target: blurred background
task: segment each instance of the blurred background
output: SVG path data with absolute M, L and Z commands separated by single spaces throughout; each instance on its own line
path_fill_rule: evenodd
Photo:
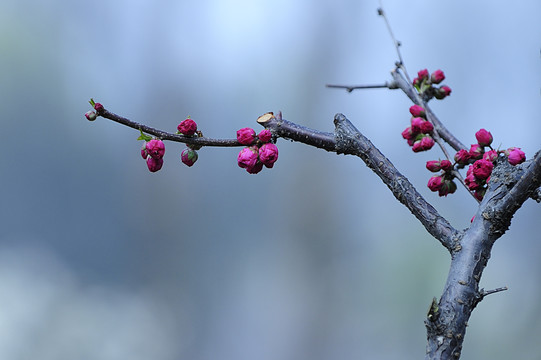
M 377 16 L 378 1 L 328 0 L 275 0 L 129 1 L 5 0 L 0 3 L 0 82 L 3 155 L 0 159 L 1 174 L 0 299 L 0 359 L 118 359 L 247 359 L 270 360 L 307 359 L 419 359 L 424 357 L 426 336 L 423 321 L 432 298 L 441 294 L 450 262 L 447 253 L 359 159 L 334 154 L 279 139 L 280 157 L 274 168 L 251 176 L 235 164 L 239 148 L 202 148 L 198 162 L 190 169 L 179 162 L 182 144 L 166 143 L 165 165 L 159 173 L 149 173 L 139 153 L 138 132 L 101 118 L 91 123 L 84 118 L 91 96 L 111 111 L 173 133 L 178 123 L 190 114 L 207 137 L 233 138 L 238 128 L 251 126 L 260 131 L 255 121 L 264 112 L 281 110 L 285 119 L 325 131 L 332 131 L 334 113 L 343 112 L 398 167 L 457 229 L 466 228 L 477 205 L 461 186 L 456 194 L 440 199 L 425 186 L 431 174 L 424 167 L 425 161 L 443 156 L 439 150 L 414 155 L 399 133 L 409 125 L 409 101 L 401 92 L 382 89 L 348 92 L 325 88 L 325 84 L 377 84 L 391 79 L 389 73 L 398 58 L 382 18 Z M 464 144 L 475 143 L 474 133 L 482 127 L 492 131 L 495 147 L 521 146 L 529 158 L 540 148 L 541 81 L 539 1 L 472 2 L 385 1 L 384 5 L 412 78 L 419 69 L 442 69 L 453 92 L 449 98 L 432 104 L 432 108 Z M 487 289 L 508 285 L 510 290 L 486 298 L 472 315 L 463 351 L 463 359 L 538 358 L 541 351 L 541 271 L 540 206 L 530 200 L 517 213 L 509 231 L 496 244 L 481 284 Z

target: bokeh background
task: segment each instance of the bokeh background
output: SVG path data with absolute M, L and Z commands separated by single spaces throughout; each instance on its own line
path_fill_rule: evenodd
M 344 112 L 457 228 L 467 228 L 477 203 L 460 187 L 455 195 L 440 199 L 425 187 L 430 174 L 424 168 L 424 161 L 442 156 L 438 150 L 414 155 L 399 134 L 408 125 L 410 101 L 400 92 L 381 89 L 350 93 L 325 88 L 325 83 L 368 84 L 387 82 L 397 57 L 383 20 L 376 15 L 377 1 L 330 0 L 326 1 L 211 0 L 193 1 L 50 1 L 5 0 L 0 3 L 1 176 L 0 295 L 0 358 L 13 360 L 114 359 L 225 359 L 421 359 L 425 350 L 424 318 L 432 297 L 440 295 L 449 265 L 448 255 L 361 161 L 279 139 L 280 157 L 274 168 L 252 176 L 236 166 L 237 148 L 203 148 L 193 169 L 180 164 L 181 144 L 167 143 L 164 168 L 152 175 L 140 157 L 136 131 L 101 118 L 91 124 L 84 117 L 91 96 L 115 113 L 171 132 L 189 114 L 208 137 L 233 138 L 238 128 L 252 126 L 264 112 L 282 110 L 284 118 L 325 131 L 332 131 L 334 113 Z M 491 131 L 498 147 L 520 146 L 531 157 L 541 146 L 541 63 L 539 54 L 541 35 L 541 2 L 534 0 L 496 2 L 387 0 L 384 5 L 412 76 L 420 69 L 443 69 L 453 93 L 447 100 L 431 104 L 436 113 L 464 143 L 475 143 L 474 132 L 483 127 Z M 463 359 L 538 359 L 541 348 L 541 268 L 540 207 L 531 200 L 517 213 L 509 231 L 497 243 L 481 284 L 487 289 L 508 285 L 510 291 L 487 297 L 473 313 L 464 346 Z

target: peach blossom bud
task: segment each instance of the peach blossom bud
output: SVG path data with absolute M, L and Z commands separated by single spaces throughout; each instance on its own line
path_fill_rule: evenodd
M 444 72 L 438 69 L 431 74 L 431 82 L 434 84 L 438 84 L 442 82 L 445 78 Z
M 185 148 L 181 153 L 181 161 L 190 168 L 198 159 L 198 155 L 196 151 L 190 148 Z
M 412 105 L 409 110 L 412 116 L 415 117 L 419 117 L 426 118 L 426 116 L 424 108 L 418 105 Z
M 277 161 L 278 157 L 278 149 L 276 145 L 271 143 L 266 143 L 259 148 L 259 158 L 262 163 L 268 168 L 272 168 L 275 162 Z
M 485 152 L 483 155 L 483 159 L 486 160 L 493 162 L 498 158 L 498 151 L 496 150 L 492 150 Z
M 238 160 L 238 166 L 242 168 L 254 168 L 258 161 L 259 153 L 258 148 L 254 146 L 255 147 L 246 147 L 241 150 L 238 155 L 237 162 Z
M 258 135 L 259 140 L 263 143 L 266 143 L 270 142 L 272 138 L 272 134 L 270 130 L 266 129 L 263 129 Z
M 87 120 L 92 121 L 96 120 L 97 116 L 97 114 L 96 112 L 91 110 L 92 111 L 89 111 L 85 113 L 85 118 L 86 116 Z
M 197 125 L 195 121 L 189 118 L 184 120 L 177 126 L 178 133 L 182 134 L 186 136 L 190 136 L 194 135 L 197 130 Z
M 490 175 L 492 171 L 494 166 L 492 162 L 485 160 L 480 159 L 474 162 L 472 171 L 474 176 L 478 179 L 483 180 L 487 179 Z
M 164 156 L 165 150 L 165 146 L 164 144 L 161 140 L 157 139 L 152 139 L 146 143 L 146 149 L 151 158 L 160 159 Z
M 426 166 L 427 169 L 432 172 L 437 172 L 441 170 L 441 162 L 439 161 L 433 160 L 431 161 L 427 161 Z
M 490 132 L 484 129 L 480 129 L 479 131 L 475 133 L 475 136 L 477 140 L 479 145 L 483 147 L 486 146 L 490 146 L 493 140 L 493 138 Z
M 510 164 L 514 166 L 519 164 L 525 161 L 526 159 L 525 154 L 521 149 L 516 147 L 511 147 L 513 148 L 509 148 L 506 152 L 508 155 L 508 160 Z
M 251 128 L 246 127 L 248 128 L 243 128 L 238 130 L 237 133 L 237 141 L 241 144 L 246 145 L 250 145 L 254 143 L 256 132 Z
M 146 159 L 147 166 L 150 172 L 155 172 L 159 171 L 162 168 L 163 164 L 163 158 L 154 158 L 150 156 Z
M 428 182 L 428 187 L 431 191 L 436 192 L 434 191 L 439 191 L 442 186 L 442 177 L 440 176 L 434 176 L 430 178 Z
M 483 156 L 484 151 L 483 147 L 478 144 L 472 144 L 470 148 L 469 153 L 472 159 L 481 159 Z

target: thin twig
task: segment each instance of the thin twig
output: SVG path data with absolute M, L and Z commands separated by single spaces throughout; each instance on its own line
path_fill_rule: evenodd
M 351 86 L 347 85 L 343 85 L 327 84 L 326 87 L 331 88 L 347 89 L 347 92 L 352 92 L 353 90 L 360 89 L 368 89 L 381 88 L 396 89 L 399 87 L 393 82 L 385 82 L 384 84 L 366 85 Z
M 508 287 L 506 286 L 502 287 L 501 287 L 491 290 L 486 290 L 482 289 L 480 290 L 480 294 L 481 298 L 483 298 L 488 295 L 508 290 Z
M 390 23 L 383 8 L 382 0 L 379 0 L 380 7 L 378 9 L 378 15 L 382 16 L 384 20 L 387 27 L 389 33 L 392 39 L 399 59 L 399 63 L 396 65 L 401 68 L 402 68 L 407 79 L 410 84 L 411 82 L 403 60 L 400 50 L 401 42 L 397 40 L 396 39 L 390 25 Z

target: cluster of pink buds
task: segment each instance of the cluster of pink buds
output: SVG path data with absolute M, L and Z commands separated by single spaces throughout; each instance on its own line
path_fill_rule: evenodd
M 493 139 L 492 134 L 488 131 L 484 129 L 480 129 L 475 135 L 477 143 L 471 145 L 470 150 L 461 149 L 454 155 L 454 165 L 448 160 L 428 161 L 426 165 L 427 169 L 433 172 L 443 171 L 442 173 L 431 178 L 428 183 L 428 187 L 433 191 L 438 191 L 440 196 L 444 196 L 455 191 L 456 187 L 453 181 L 455 177 L 454 170 L 463 168 L 467 165 L 470 165 L 464 180 L 466 186 L 472 191 L 475 198 L 482 200 L 486 192 L 492 171 L 495 163 L 501 153 L 506 155 L 510 164 L 515 165 L 519 164 L 525 161 L 525 154 L 519 148 L 513 147 L 503 151 L 494 150 L 491 146 Z
M 262 130 L 256 137 L 256 132 L 251 128 L 243 128 L 237 131 L 237 140 L 241 145 L 248 145 L 240 151 L 238 155 L 237 160 L 239 167 L 245 168 L 248 173 L 253 174 L 259 173 L 263 168 L 265 166 L 271 169 L 278 158 L 278 149 L 276 145 L 271 142 L 272 138 L 272 134 L 270 130 L 266 129 Z
M 452 180 L 456 177 L 453 173 L 454 168 L 452 163 L 448 160 L 441 160 L 435 161 L 427 161 L 426 167 L 429 171 L 434 172 L 441 172 L 439 175 L 431 177 L 428 182 L 428 186 L 431 191 L 438 192 L 439 196 L 446 196 L 455 192 L 457 188 L 456 183 Z
M 440 84 L 445 78 L 443 71 L 439 70 L 434 71 L 430 76 L 427 69 L 423 69 L 418 72 L 418 76 L 412 81 L 414 86 L 420 94 L 424 95 L 426 101 L 427 100 L 433 97 L 440 100 L 450 95 L 451 90 L 448 86 L 444 85 L 437 87 L 433 86 Z
M 407 127 L 402 133 L 402 137 L 407 140 L 409 146 L 411 146 L 413 151 L 416 152 L 425 151 L 431 149 L 434 145 L 434 141 L 431 135 L 430 135 L 434 129 L 432 123 L 426 120 L 426 114 L 424 108 L 418 105 L 414 105 L 410 107 L 411 119 L 411 126 Z
M 195 121 L 188 117 L 188 118 L 182 121 L 177 127 L 177 134 L 181 134 L 188 137 L 193 137 L 197 132 L 197 125 Z M 188 147 L 181 151 L 181 161 L 190 168 L 197 160 L 198 158 L 197 150 L 200 149 L 193 146 L 192 147 L 188 146 Z
M 145 142 L 141 150 L 141 154 L 142 158 L 146 160 L 147 166 L 150 172 L 157 172 L 162 168 L 163 164 L 163 157 L 165 153 L 165 146 L 162 140 L 156 139 L 152 139 Z

